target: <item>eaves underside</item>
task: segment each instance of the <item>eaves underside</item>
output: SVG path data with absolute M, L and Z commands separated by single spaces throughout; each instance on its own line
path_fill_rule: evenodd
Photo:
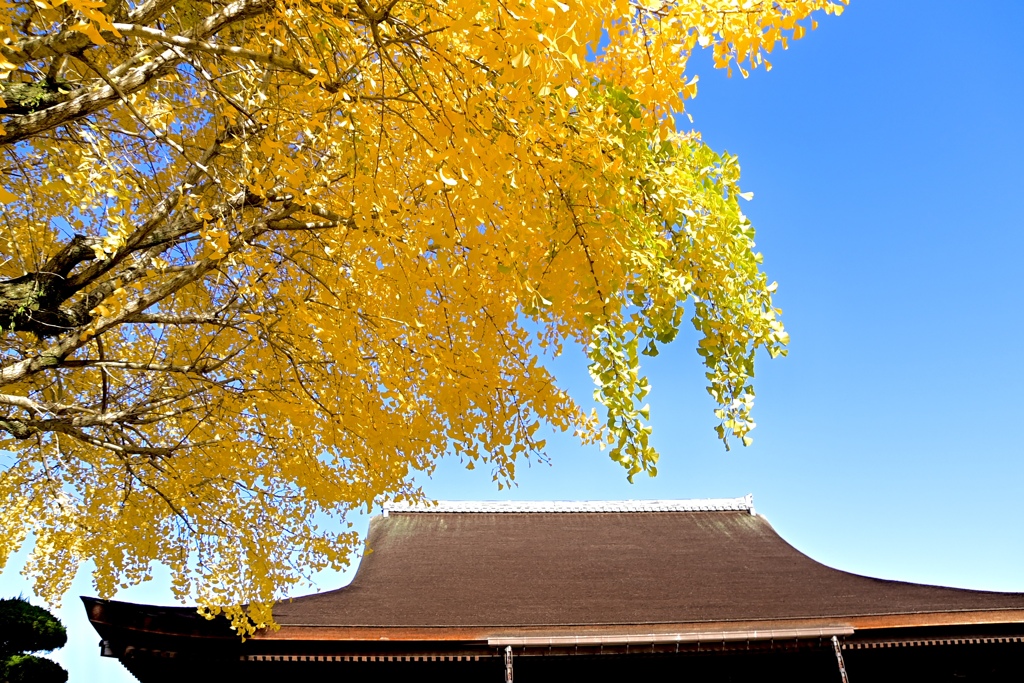
M 267 641 L 271 640 L 418 641 L 482 641 L 501 635 L 557 636 L 620 633 L 720 633 L 756 630 L 791 630 L 842 627 L 849 627 L 855 630 L 949 626 L 967 626 L 1024 623 L 1024 610 L 962 610 L 941 612 L 843 615 L 813 617 L 752 620 L 729 620 L 694 622 L 660 622 L 600 624 L 484 625 L 454 626 L 372 626 L 296 624 L 283 625 L 278 631 L 257 634 L 254 639 Z

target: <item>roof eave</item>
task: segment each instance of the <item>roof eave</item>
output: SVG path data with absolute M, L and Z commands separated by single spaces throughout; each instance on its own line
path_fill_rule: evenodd
M 276 631 L 260 632 L 253 639 L 268 641 L 427 642 L 488 642 L 497 638 L 557 639 L 562 638 L 669 637 L 677 634 L 687 638 L 705 634 L 712 638 L 731 633 L 776 632 L 780 638 L 799 637 L 806 631 L 862 632 L 878 629 L 1019 624 L 1024 628 L 1024 609 L 1011 609 L 890 614 L 863 614 L 859 615 L 739 621 L 657 624 L 583 624 L 502 626 L 363 626 L 286 624 Z

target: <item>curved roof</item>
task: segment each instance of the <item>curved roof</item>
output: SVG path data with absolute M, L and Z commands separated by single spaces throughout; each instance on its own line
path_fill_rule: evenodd
M 829 568 L 804 555 L 781 538 L 764 518 L 755 514 L 749 498 L 703 501 L 671 501 L 574 504 L 545 503 L 521 504 L 448 503 L 427 507 L 392 507 L 371 522 L 366 553 L 350 586 L 279 603 L 274 618 L 283 626 L 406 627 L 528 627 L 666 624 L 803 619 L 841 619 L 845 617 L 1010 610 L 1024 610 L 1024 594 L 975 591 L 874 579 Z

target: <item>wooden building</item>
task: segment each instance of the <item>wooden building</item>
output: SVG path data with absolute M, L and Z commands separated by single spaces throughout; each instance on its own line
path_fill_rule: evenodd
M 167 608 L 85 598 L 86 610 L 102 640 L 102 655 L 118 658 L 142 683 L 241 680 L 352 681 L 410 681 L 431 673 L 434 680 L 526 683 L 569 680 L 764 681 L 859 683 L 1024 680 L 1024 594 L 974 591 L 868 578 L 824 566 L 787 544 L 753 508 L 750 496 L 740 499 L 558 503 L 442 503 L 433 507 L 391 507 L 370 523 L 366 553 L 350 586 L 283 602 L 274 609 L 281 628 L 241 643 L 222 620 L 206 621 L 191 608 Z

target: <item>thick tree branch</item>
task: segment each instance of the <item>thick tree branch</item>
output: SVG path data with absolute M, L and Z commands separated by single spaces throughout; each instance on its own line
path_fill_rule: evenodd
M 91 359 L 73 360 L 66 360 L 61 366 L 68 368 L 84 368 L 89 367 L 122 369 L 151 372 L 193 373 L 204 374 L 217 370 L 231 359 L 227 358 L 217 358 L 203 359 L 190 364 L 148 363 Z M 0 397 L 0 403 L 5 402 Z
M 265 53 L 235 46 L 230 46 L 193 39 L 184 36 L 172 34 L 157 29 L 131 24 L 114 23 L 114 27 L 122 34 L 172 45 L 189 50 L 250 60 L 279 69 L 299 73 L 309 78 L 314 78 L 319 71 L 307 67 L 297 60 L 285 58 L 275 53 Z
M 102 238 L 77 235 L 34 272 L 0 283 L 0 328 L 30 332 L 41 338 L 53 337 L 86 324 L 90 318 L 90 311 L 113 291 L 142 277 L 150 266 L 151 258 L 170 247 L 175 240 L 202 227 L 202 221 L 188 211 L 168 222 L 169 217 L 189 188 L 194 188 L 202 176 L 209 173 L 209 165 L 220 154 L 226 141 L 243 139 L 257 129 L 252 123 L 245 123 L 223 129 L 218 137 L 190 167 L 178 187 L 166 193 L 117 252 L 97 259 L 97 250 L 103 242 Z M 217 216 L 225 217 L 244 207 L 262 204 L 266 200 L 241 191 L 213 210 Z M 135 263 L 120 272 L 118 276 L 94 286 L 102 277 L 122 266 L 124 259 L 137 254 Z M 72 305 L 65 304 L 86 287 L 91 287 L 87 295 Z M 94 261 L 87 267 L 75 271 L 76 266 L 87 261 Z
M 129 68 L 122 77 L 116 68 L 108 74 L 113 83 L 82 94 L 67 101 L 46 109 L 22 116 L 14 117 L 4 124 L 5 133 L 0 134 L 0 145 L 13 144 L 104 109 L 116 101 L 141 89 L 155 79 L 171 71 L 182 58 L 177 49 L 166 49 L 138 67 Z M 225 26 L 266 13 L 273 5 L 273 0 L 236 0 L 188 33 L 187 39 L 202 40 L 216 33 Z
M 29 398 L 21 396 L 4 394 L 0 394 L 0 404 L 21 408 L 33 414 L 41 415 L 50 411 L 39 403 Z
M 0 45 L 0 55 L 10 63 L 20 65 L 37 60 L 77 54 L 93 45 L 92 39 L 80 30 L 65 29 L 55 34 L 31 38 L 9 45 Z M 145 24 L 160 16 L 178 1 L 176 0 L 150 0 L 141 4 L 129 13 L 126 18 L 130 24 Z M 108 39 L 115 37 L 111 32 L 105 32 Z
M 97 238 L 76 235 L 73 239 L 45 262 L 37 271 L 0 283 L 0 328 L 31 331 L 40 336 L 53 336 L 77 323 L 66 311 L 60 310 L 59 306 L 73 292 L 68 283 L 68 275 L 78 264 L 95 258 L 95 247 L 102 241 Z

